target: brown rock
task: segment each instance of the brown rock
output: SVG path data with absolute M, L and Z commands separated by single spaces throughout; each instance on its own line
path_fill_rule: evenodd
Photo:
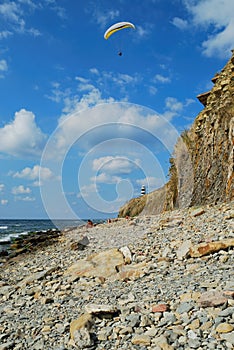
M 151 340 L 149 336 L 142 334 L 139 334 L 135 335 L 132 339 L 132 344 L 137 345 L 150 346 L 151 342 Z
M 86 313 L 82 315 L 77 319 L 72 321 L 70 325 L 70 329 L 71 339 L 75 330 L 79 329 L 83 327 L 90 329 L 92 324 L 92 315 L 90 313 Z
M 116 279 L 119 279 L 124 281 L 129 280 L 134 280 L 139 278 L 145 275 L 148 264 L 144 261 L 136 264 L 127 265 L 118 267 L 119 271 L 118 276 L 117 274 Z M 113 278 L 115 279 L 115 275 Z
M 226 249 L 234 246 L 234 238 L 229 238 L 231 239 L 225 239 L 218 241 L 211 242 L 209 243 L 205 243 L 205 242 L 190 248 L 189 251 L 189 255 L 192 257 L 199 257 L 213 253 L 218 251 L 222 249 Z
M 79 345 L 81 349 L 87 347 L 91 346 L 93 343 L 93 341 L 90 336 L 90 332 L 89 332 L 92 326 L 92 315 L 88 313 L 81 315 L 78 319 L 71 322 L 70 327 L 70 338 L 69 345 L 75 346 L 75 347 Z
M 168 310 L 169 308 L 170 307 L 166 304 L 160 304 L 152 306 L 152 312 L 164 312 Z
M 223 292 L 222 292 L 215 290 L 211 290 L 201 294 L 199 301 L 198 299 L 198 304 L 202 307 L 211 307 L 218 306 L 223 304 L 227 301 L 227 297 L 225 296 L 224 296 Z
M 106 278 L 117 274 L 117 266 L 120 266 L 124 264 L 124 259 L 122 253 L 118 249 L 114 248 L 114 249 L 107 250 L 99 253 L 94 254 L 84 259 L 79 260 L 79 261 L 71 266 L 65 273 L 66 274 L 75 276 L 94 277 L 102 277 Z

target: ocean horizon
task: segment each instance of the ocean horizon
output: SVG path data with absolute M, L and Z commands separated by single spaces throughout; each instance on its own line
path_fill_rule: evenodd
M 85 224 L 89 219 L 79 219 L 75 220 L 63 219 L 54 220 L 46 219 L 0 219 L 0 251 L 1 247 L 10 242 L 15 238 L 26 235 L 30 232 L 36 232 L 52 230 L 58 229 L 63 230 L 67 228 L 71 228 L 81 226 Z M 104 222 L 106 220 L 100 219 L 94 219 L 93 222 L 98 223 Z

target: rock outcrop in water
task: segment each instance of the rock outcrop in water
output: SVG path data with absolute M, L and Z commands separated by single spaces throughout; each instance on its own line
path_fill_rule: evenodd
M 234 125 L 234 49 L 233 55 L 220 73 L 216 74 L 212 81 L 215 84 L 211 90 L 198 96 L 199 101 L 204 105 L 204 109 L 199 113 L 190 129 L 183 132 L 175 147 L 173 156 L 170 160 L 171 164 L 170 171 L 170 178 L 167 184 L 155 191 L 139 198 L 134 198 L 122 207 L 119 212 L 119 217 L 132 216 L 141 214 L 146 215 L 157 214 L 165 210 L 170 210 L 176 208 L 185 208 L 191 206 L 213 203 L 229 202 L 234 198 L 233 165 Z

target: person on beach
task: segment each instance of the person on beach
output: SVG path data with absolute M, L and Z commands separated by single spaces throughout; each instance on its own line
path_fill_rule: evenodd
M 86 226 L 88 228 L 92 228 L 94 226 L 92 221 L 90 220 L 88 220 Z

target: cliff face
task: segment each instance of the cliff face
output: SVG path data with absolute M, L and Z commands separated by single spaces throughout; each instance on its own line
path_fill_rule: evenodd
M 233 166 L 234 130 L 234 49 L 233 55 L 221 72 L 212 79 L 214 85 L 211 90 L 198 96 L 199 101 L 204 105 L 204 109 L 197 116 L 190 130 L 183 132 L 175 147 L 173 158 L 171 157 L 170 178 L 167 184 L 160 189 L 139 198 L 132 200 L 120 209 L 119 216 L 133 215 L 150 215 L 176 208 L 184 208 L 193 205 L 224 202 L 233 200 L 234 196 Z M 134 205 L 134 200 L 137 200 L 139 210 L 136 212 Z

